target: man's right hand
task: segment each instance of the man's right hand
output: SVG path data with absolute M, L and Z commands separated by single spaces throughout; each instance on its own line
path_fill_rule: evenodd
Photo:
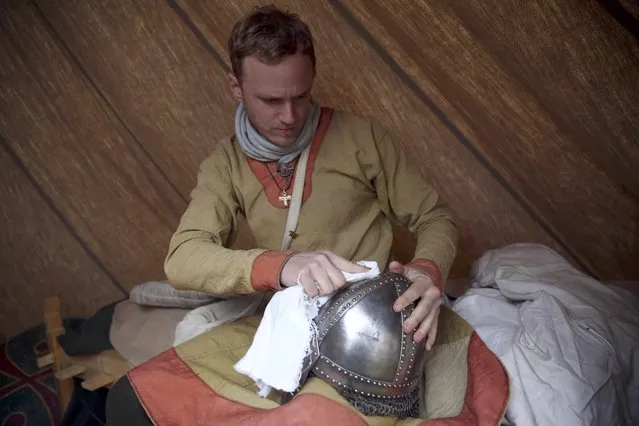
M 329 251 L 321 251 L 319 252 L 306 252 L 297 254 L 293 256 L 287 261 L 282 270 L 280 278 L 281 284 L 287 287 L 297 284 L 299 280 L 308 295 L 318 295 L 322 296 L 330 294 L 347 284 L 342 272 L 355 273 L 360 273 L 367 272 L 369 268 L 347 260 Z

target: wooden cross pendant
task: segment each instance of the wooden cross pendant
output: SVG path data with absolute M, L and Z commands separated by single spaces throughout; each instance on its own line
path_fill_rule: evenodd
M 285 207 L 288 207 L 288 204 L 291 199 L 292 199 L 291 195 L 288 195 L 286 191 L 284 189 L 282 192 L 282 195 L 278 197 L 280 201 L 282 201 L 283 202 Z

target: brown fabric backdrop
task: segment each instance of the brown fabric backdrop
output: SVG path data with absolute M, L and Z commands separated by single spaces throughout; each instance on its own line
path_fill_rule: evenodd
M 554 248 L 585 272 L 603 279 L 639 279 L 639 124 L 639 49 L 633 27 L 639 15 L 633 1 L 465 1 L 282 0 L 275 3 L 297 12 L 310 24 L 317 42 L 318 74 L 315 96 L 322 103 L 379 118 L 434 182 L 459 219 L 462 238 L 452 277 L 466 276 L 473 261 L 487 249 L 515 242 L 538 242 Z M 260 2 L 249 0 L 126 0 L 96 1 L 6 0 L 0 6 L 0 243 L 0 332 L 8 337 L 42 321 L 41 302 L 45 296 L 61 295 L 65 315 L 89 315 L 102 305 L 125 296 L 136 283 L 163 278 L 162 265 L 169 238 L 187 202 L 200 162 L 232 128 L 234 103 L 228 92 L 226 38 L 235 20 Z M 414 240 L 405 230 L 398 229 L 396 248 L 402 258 L 409 259 Z M 250 232 L 244 228 L 235 246 L 250 247 Z

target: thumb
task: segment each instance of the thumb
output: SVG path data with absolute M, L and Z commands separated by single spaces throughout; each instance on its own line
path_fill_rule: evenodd
M 392 261 L 389 266 L 390 271 L 396 273 L 403 274 L 405 271 L 405 267 L 400 263 L 396 261 Z

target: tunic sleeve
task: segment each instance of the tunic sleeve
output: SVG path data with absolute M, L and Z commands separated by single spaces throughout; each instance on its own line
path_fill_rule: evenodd
M 378 123 L 372 122 L 372 135 L 379 163 L 374 176 L 372 176 L 383 211 L 401 225 L 411 230 L 417 237 L 416 253 L 409 266 L 420 268 L 430 275 L 436 285 L 442 290 L 457 252 L 458 232 L 451 212 L 442 201 L 438 192 L 424 176 L 420 169 L 392 139 L 391 135 Z
M 261 249 L 237 250 L 228 248 L 237 231 L 237 214 L 240 208 L 231 179 L 228 155 L 220 143 L 213 154 L 204 161 L 199 168 L 196 186 L 191 193 L 191 200 L 169 244 L 169 250 L 164 263 L 165 272 L 172 285 L 179 289 L 202 291 L 218 295 L 246 294 L 254 292 L 281 289 L 279 279 L 281 268 L 293 252 L 280 252 Z

